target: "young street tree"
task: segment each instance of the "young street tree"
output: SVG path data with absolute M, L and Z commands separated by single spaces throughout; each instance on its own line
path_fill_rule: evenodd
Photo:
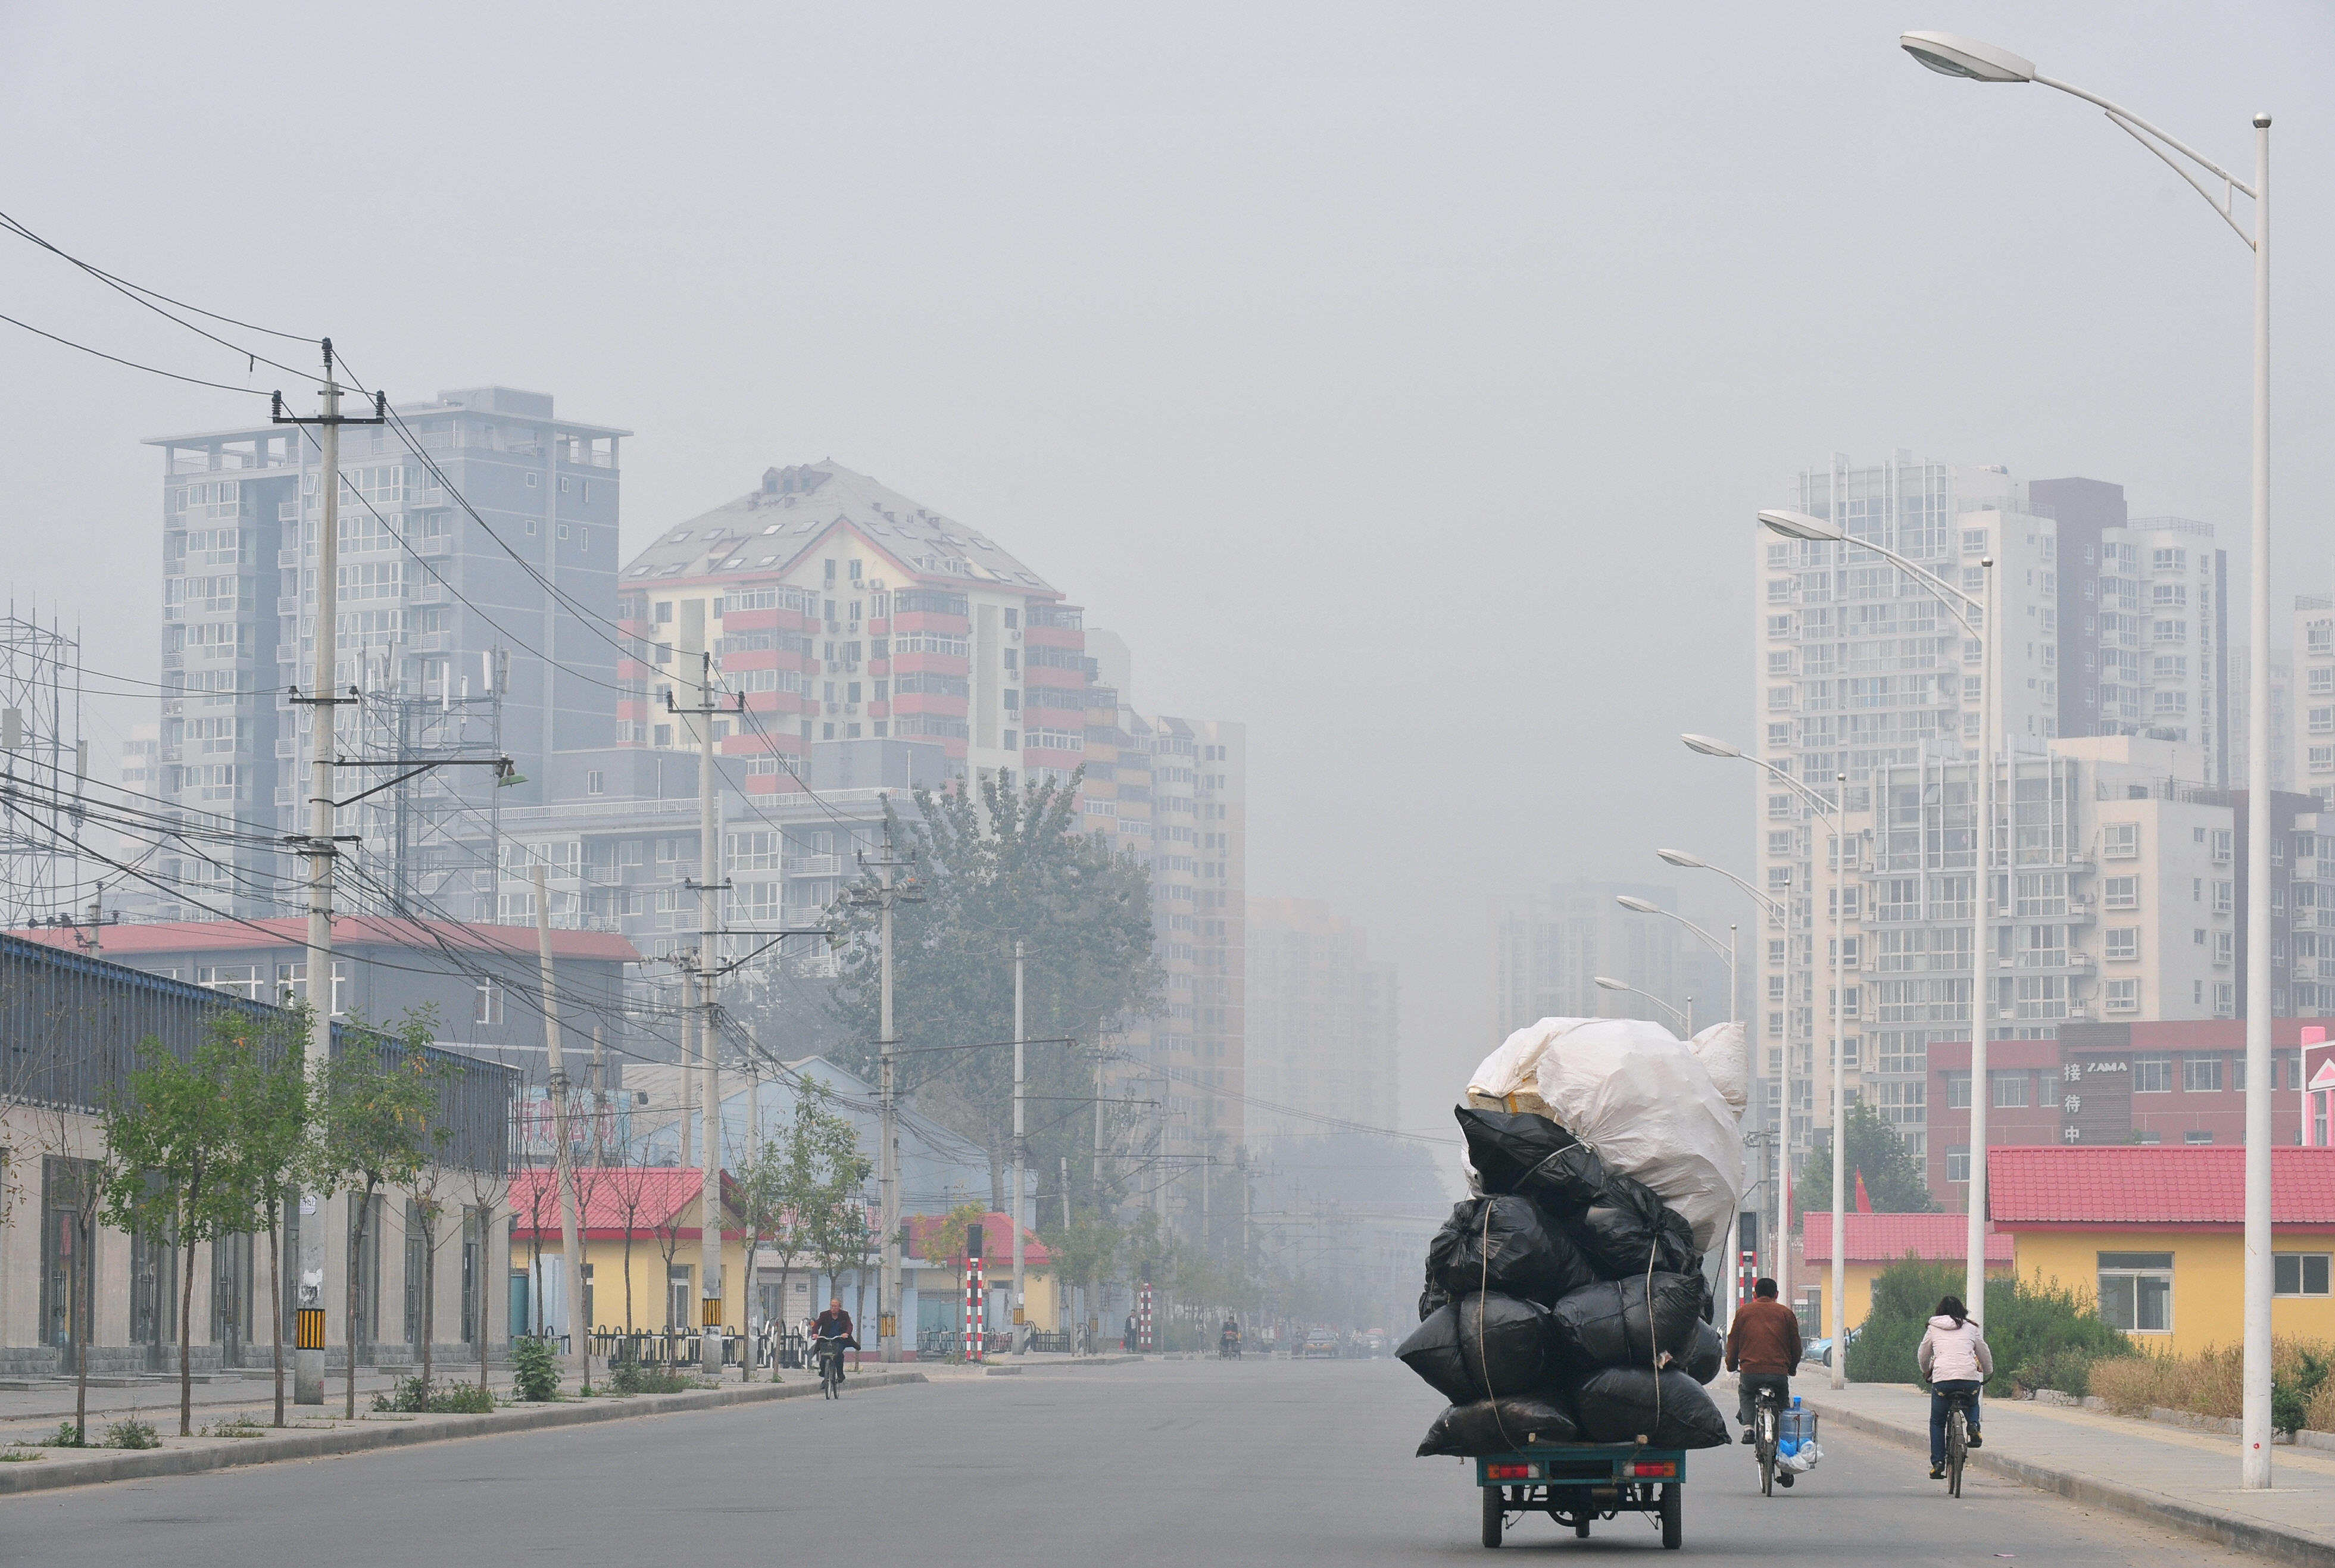
M 235 1168 L 228 1084 L 248 1047 L 238 1032 L 247 1021 L 224 1013 L 214 1016 L 187 1063 L 150 1038 L 140 1049 L 146 1064 L 131 1073 L 126 1095 L 104 1111 L 103 1215 L 107 1224 L 177 1247 L 180 1253 L 180 1300 L 178 1312 L 180 1372 L 179 1436 L 191 1436 L 190 1327 L 195 1249 L 240 1222 L 246 1209 L 233 1186 Z
M 493 1235 L 498 1232 L 497 1220 L 510 1189 L 509 1172 L 492 1168 L 495 1163 L 483 1155 L 466 1162 L 462 1171 L 462 1185 L 469 1210 L 464 1221 L 466 1236 L 477 1248 L 471 1282 L 471 1319 L 478 1351 L 479 1388 L 488 1389 L 490 1311 L 495 1293 L 489 1282 L 499 1280 L 503 1272 L 493 1267 Z M 517 1125 L 516 1103 L 506 1106 L 502 1147 L 509 1148 Z M 521 1325 L 506 1323 L 507 1337 L 514 1337 Z
M 1068 1312 L 1071 1292 L 1090 1289 L 1109 1279 L 1116 1267 L 1125 1240 L 1123 1227 L 1099 1208 L 1075 1209 L 1068 1222 L 1041 1226 L 1041 1235 L 1051 1257 L 1058 1289 L 1062 1292 L 1066 1322 L 1071 1327 L 1071 1349 L 1077 1350 L 1079 1323 L 1071 1322 Z
M 905 1057 L 903 1085 L 924 1111 L 982 1145 L 990 1159 L 993 1208 L 1005 1207 L 1004 1174 L 1013 1159 L 1011 1051 L 1013 941 L 1024 939 L 1027 1037 L 1093 1042 L 1107 1021 L 1148 1011 L 1158 992 L 1148 866 L 1102 837 L 1079 831 L 1075 779 L 1022 783 L 1004 769 L 973 791 L 915 792 L 916 818 L 905 821 L 887 805 L 896 844 L 916 857 L 922 902 L 899 902 L 894 920 L 896 1034 L 922 1050 Z M 879 984 L 875 902 L 847 903 L 839 934 L 841 973 L 833 1004 L 852 1038 L 835 1056 L 867 1079 L 876 1076 Z M 1038 1103 L 1061 1108 L 1093 1095 L 1092 1059 L 1059 1044 L 1026 1050 L 1025 1089 Z M 1058 1115 L 1027 1140 L 1036 1169 L 1087 1168 L 1092 1118 Z
M 433 1126 L 448 1070 L 427 1056 L 432 1024 L 427 1017 L 410 1017 L 401 1030 L 395 1058 L 386 1056 L 373 1035 L 354 1031 L 323 1073 L 319 1108 L 318 1166 L 325 1189 L 347 1192 L 354 1205 L 346 1282 L 351 1312 L 345 1387 L 345 1418 L 355 1418 L 355 1372 L 360 1349 L 354 1331 L 362 1281 L 361 1264 L 376 1194 L 409 1186 L 446 1129 Z
M 224 1089 L 234 1169 L 231 1185 L 243 1211 L 229 1230 L 266 1229 L 268 1245 L 273 1360 L 274 1426 L 286 1426 L 284 1288 L 282 1230 L 286 1206 L 300 1192 L 311 1125 L 314 1099 L 305 1069 L 305 1049 L 310 1028 L 305 1003 L 264 1021 L 249 1020 L 248 1047 L 231 1066 Z

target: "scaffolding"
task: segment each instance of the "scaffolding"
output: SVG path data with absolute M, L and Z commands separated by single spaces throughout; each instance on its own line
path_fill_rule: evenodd
M 53 625 L 44 628 L 31 612 L 20 615 L 13 600 L 0 625 L 0 766 L 8 785 L 5 810 L 0 810 L 0 924 L 10 928 L 76 918 L 94 888 L 83 881 L 84 868 L 71 846 L 82 834 L 82 798 L 88 773 L 88 751 L 83 731 L 83 675 L 79 641 Z

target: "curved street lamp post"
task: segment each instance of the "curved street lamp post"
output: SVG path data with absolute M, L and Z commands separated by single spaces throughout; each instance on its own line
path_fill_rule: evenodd
M 2250 617 L 2252 646 L 2248 702 L 2248 932 L 2245 997 L 2247 1078 L 2244 1172 L 2243 1394 L 2241 1425 L 2242 1486 L 2267 1490 L 2272 1485 L 2272 1298 L 2274 1285 L 2271 1216 L 2272 967 L 2270 709 L 2269 353 L 2269 113 L 2255 113 L 2255 173 L 2251 185 L 2169 134 L 2108 100 L 2044 74 L 2024 58 L 1983 42 L 1936 31 L 1902 34 L 1900 45 L 1921 64 L 1942 74 L 1985 83 L 2044 85 L 2092 103 L 2192 186 L 2252 251 L 2254 281 Z M 2233 211 L 2238 194 L 2254 201 L 2251 235 Z M 1972 1097 L 1974 1123 L 1987 1095 L 1974 1074 Z M 1973 1170 L 1983 1147 L 1973 1136 Z M 2199 170 L 2222 187 L 2218 198 Z

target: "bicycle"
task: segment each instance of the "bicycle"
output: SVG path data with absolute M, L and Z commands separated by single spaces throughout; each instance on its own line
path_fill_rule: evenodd
M 1763 1387 L 1755 1392 L 1754 1424 L 1755 1453 L 1759 1468 L 1763 1495 L 1772 1495 L 1777 1477 L 1780 1435 L 1780 1407 L 1778 1394 L 1772 1388 Z M 1784 1478 L 1787 1488 L 1791 1486 L 1791 1476 L 1786 1472 Z
M 1968 1391 L 1955 1390 L 1946 1394 L 1948 1407 L 1945 1433 L 1946 1476 L 1950 1498 L 1959 1498 L 1968 1447 L 1969 1431 L 1967 1415 L 1972 1396 Z
M 843 1379 L 840 1342 L 822 1340 L 816 1342 L 815 1354 L 818 1360 L 823 1398 L 839 1400 Z

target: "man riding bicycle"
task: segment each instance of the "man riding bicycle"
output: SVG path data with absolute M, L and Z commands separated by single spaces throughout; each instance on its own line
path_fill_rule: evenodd
M 851 1315 L 845 1310 L 839 1296 L 831 1299 L 829 1307 L 814 1321 L 810 1335 L 814 1366 L 819 1354 L 832 1354 L 836 1359 L 836 1378 L 839 1385 L 843 1377 L 842 1351 L 846 1349 L 857 1349 Z
M 1779 1302 L 1777 1281 L 1763 1277 L 1755 1282 L 1754 1299 L 1735 1313 L 1725 1344 L 1725 1369 L 1739 1373 L 1739 1417 L 1746 1429 L 1741 1442 L 1753 1445 L 1758 1396 L 1763 1390 L 1773 1390 L 1778 1409 L 1790 1408 L 1789 1377 L 1797 1372 L 1804 1350 L 1797 1314 Z

